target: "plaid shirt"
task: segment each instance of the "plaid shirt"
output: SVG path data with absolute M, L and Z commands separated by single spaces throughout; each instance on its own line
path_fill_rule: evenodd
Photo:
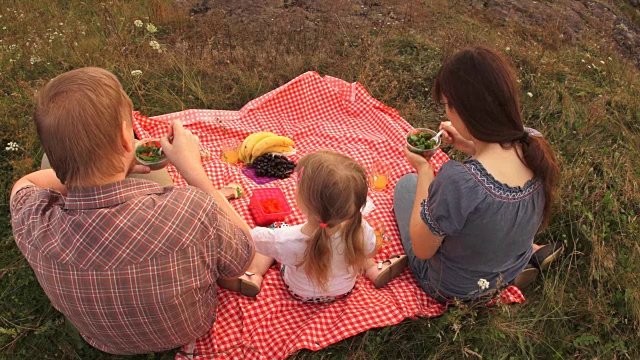
M 127 179 L 108 185 L 69 191 L 67 198 L 55 191 L 31 186 L 20 189 L 11 200 L 12 226 L 15 239 L 20 249 L 34 270 L 39 282 L 54 306 L 68 318 L 91 345 L 106 352 L 117 354 L 129 354 L 170 349 L 189 343 L 210 329 L 215 318 L 217 278 L 237 277 L 247 269 L 254 255 L 253 242 L 242 233 L 217 206 L 212 197 L 193 187 L 178 188 L 170 187 L 163 188 L 153 182 L 137 179 Z

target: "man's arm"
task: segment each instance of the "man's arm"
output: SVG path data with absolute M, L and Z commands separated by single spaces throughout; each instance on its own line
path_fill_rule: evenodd
M 53 189 L 65 195 L 68 192 L 66 186 L 61 183 L 52 169 L 47 169 L 45 170 L 41 170 L 28 174 L 17 181 L 14 185 L 11 192 L 11 199 L 13 199 L 14 195 L 21 189 L 27 186 L 35 186 L 41 188 Z
M 249 226 L 229 203 L 225 197 L 213 185 L 207 176 L 201 163 L 199 145 L 199 141 L 196 136 L 182 126 L 181 121 L 174 121 L 169 128 L 169 133 L 160 139 L 163 150 L 171 162 L 178 170 L 189 185 L 196 187 L 206 192 L 212 196 L 220 209 L 225 212 L 232 222 L 245 233 L 248 238 L 251 239 Z M 173 136 L 173 141 L 168 140 Z

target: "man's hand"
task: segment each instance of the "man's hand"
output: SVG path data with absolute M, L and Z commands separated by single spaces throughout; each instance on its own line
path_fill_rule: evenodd
M 170 125 L 168 134 L 159 139 L 163 150 L 169 160 L 186 179 L 191 173 L 203 171 L 199 147 L 199 141 L 198 137 L 192 134 L 190 130 L 184 128 L 180 121 L 173 121 Z
M 129 174 L 147 174 L 151 172 L 151 170 L 149 166 L 142 165 L 138 164 L 133 164 L 129 170 Z

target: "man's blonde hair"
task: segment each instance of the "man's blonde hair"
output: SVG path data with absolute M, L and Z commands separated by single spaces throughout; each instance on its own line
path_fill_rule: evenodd
M 34 118 L 38 134 L 51 165 L 61 182 L 72 188 L 97 184 L 101 180 L 124 170 L 121 158 L 123 146 L 121 134 L 124 120 L 130 125 L 132 120 L 132 103 L 116 77 L 105 69 L 86 67 L 64 73 L 48 82 L 37 97 Z
M 303 156 L 299 161 L 297 167 L 299 178 L 297 186 L 298 196 L 308 211 L 310 216 L 314 216 L 329 228 L 340 226 L 340 234 L 344 247 L 342 254 L 348 266 L 357 273 L 366 267 L 366 257 L 361 209 L 365 206 L 368 188 L 366 173 L 362 167 L 355 161 L 347 156 L 329 150 L 321 150 Z M 316 229 L 308 241 L 304 255 L 299 265 L 303 267 L 307 276 L 324 291 L 329 279 L 332 254 L 332 242 L 326 228 L 321 226 Z

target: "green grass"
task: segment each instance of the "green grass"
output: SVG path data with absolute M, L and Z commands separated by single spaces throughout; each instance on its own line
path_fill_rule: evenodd
M 639 358 L 640 314 L 640 232 L 638 218 L 640 211 L 640 72 L 617 52 L 606 32 L 586 27 L 579 38 L 567 43 L 558 40 L 562 24 L 548 28 L 527 26 L 524 22 L 497 20 L 465 1 L 430 0 L 410 2 L 382 1 L 269 1 L 250 6 L 241 0 L 224 8 L 215 7 L 204 16 L 189 17 L 188 8 L 176 6 L 169 1 L 29 1 L 4 1 L 0 9 L 0 253 L 0 358 L 62 358 L 77 359 L 112 358 L 88 346 L 67 327 L 63 317 L 53 309 L 12 238 L 8 202 L 9 189 L 15 180 L 36 168 L 42 154 L 31 120 L 33 93 L 48 80 L 64 71 L 88 65 L 104 67 L 117 74 L 134 103 L 135 108 L 150 116 L 192 108 L 233 109 L 309 70 L 361 83 L 377 98 L 396 109 L 415 126 L 435 127 L 441 116 L 428 95 L 436 72 L 444 58 L 464 46 L 483 43 L 505 51 L 517 69 L 526 124 L 542 131 L 552 143 L 563 165 L 563 174 L 553 220 L 537 241 L 564 240 L 568 248 L 562 261 L 556 263 L 539 283 L 525 292 L 528 300 L 524 305 L 483 308 L 454 307 L 437 319 L 408 320 L 394 327 L 371 330 L 318 352 L 300 351 L 293 358 L 360 358 L 365 359 L 430 358 L 540 359 Z M 153 34 L 132 24 L 137 18 L 155 24 L 159 31 Z M 140 355 L 135 358 L 171 358 L 174 353 Z M 638 15 L 626 4 L 623 10 L 637 24 Z M 3 150 L 11 140 L 21 147 L 15 152 Z M 149 41 L 160 42 L 162 54 L 151 48 Z M 131 76 L 131 70 L 142 70 L 141 77 Z

